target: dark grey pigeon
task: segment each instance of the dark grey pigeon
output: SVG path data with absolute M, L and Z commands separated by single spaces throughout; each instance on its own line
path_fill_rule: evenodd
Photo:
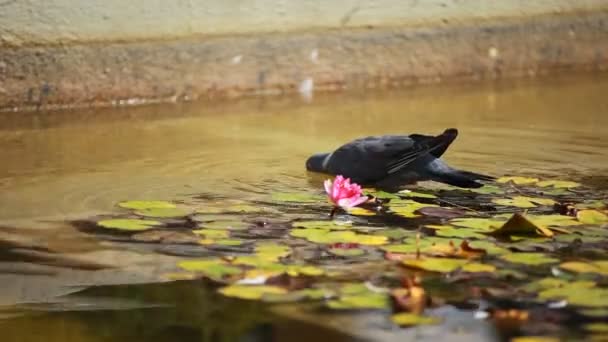
M 431 136 L 416 134 L 408 135 L 396 135 L 372 136 L 355 140 L 340 147 L 332 153 L 318 153 L 307 159 L 306 166 L 307 170 L 335 175 L 342 175 L 361 185 L 373 186 L 384 189 L 395 190 L 404 185 L 422 181 L 431 180 L 465 188 L 478 188 L 484 185 L 477 180 L 492 181 L 494 177 L 484 175 L 471 172 L 454 169 L 439 159 L 458 135 L 457 129 L 450 128 L 437 136 Z

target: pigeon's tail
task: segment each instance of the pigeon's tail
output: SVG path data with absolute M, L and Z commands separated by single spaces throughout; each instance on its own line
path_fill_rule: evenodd
M 472 172 L 453 169 L 438 159 L 436 159 L 431 163 L 429 164 L 428 171 L 430 172 L 432 180 L 463 188 L 479 188 L 485 185 L 477 181 L 492 181 L 496 179 L 494 177 Z
M 434 180 L 451 185 L 464 188 L 479 188 L 485 185 L 477 181 L 479 180 L 488 181 L 495 179 L 492 177 L 483 175 L 466 171 L 455 170 L 450 172 L 441 174 L 436 176 Z

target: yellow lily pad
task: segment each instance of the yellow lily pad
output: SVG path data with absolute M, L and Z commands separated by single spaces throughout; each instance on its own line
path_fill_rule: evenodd
M 579 210 L 577 213 L 577 218 L 581 223 L 586 224 L 602 224 L 608 222 L 608 216 L 604 213 L 597 210 L 587 209 L 589 210 Z
M 97 225 L 104 228 L 121 230 L 128 231 L 141 231 L 151 229 L 157 226 L 161 226 L 163 224 L 161 222 L 149 220 L 137 219 L 109 219 L 97 222 Z
M 305 238 L 309 241 L 315 243 L 323 244 L 346 243 L 356 243 L 364 245 L 382 245 L 388 243 L 388 238 L 381 235 L 373 235 L 361 234 L 351 231 L 332 231 L 325 229 L 308 228 L 304 229 L 292 229 L 290 233 L 292 236 Z
M 211 279 L 219 281 L 223 280 L 225 277 L 230 276 L 238 275 L 243 272 L 241 268 L 231 265 L 220 259 L 201 259 L 197 260 L 185 260 L 178 263 L 179 267 L 187 271 L 201 273 Z
M 470 263 L 463 266 L 462 267 L 462 271 L 466 272 L 475 273 L 490 272 L 494 272 L 496 271 L 496 267 L 492 265 L 477 263 Z
M 147 208 L 145 209 L 138 210 L 134 213 L 140 216 L 160 218 L 167 218 L 184 217 L 190 214 L 190 212 L 186 210 L 178 208 Z
M 470 189 L 468 190 L 479 194 L 504 194 L 505 190 L 497 186 L 493 185 L 484 185 L 483 187 Z
M 207 239 L 224 239 L 229 238 L 229 236 L 230 232 L 228 230 L 216 229 L 199 229 L 197 230 L 193 230 L 193 233 L 204 236 Z
M 346 211 L 349 214 L 355 216 L 373 216 L 377 214 L 375 211 L 374 211 L 359 207 L 354 207 L 350 208 L 347 208 Z
M 571 272 L 580 273 L 593 273 L 608 276 L 608 261 L 601 261 L 583 262 L 579 262 L 574 261 L 570 262 L 566 262 L 559 265 L 560 268 Z
M 462 227 L 470 228 L 479 231 L 492 231 L 497 228 L 501 227 L 506 221 L 502 220 L 487 218 L 458 218 L 456 219 L 450 220 L 450 224 L 457 226 Z
M 448 273 L 456 270 L 462 267 L 469 262 L 464 259 L 440 258 L 428 257 L 417 259 L 406 259 L 401 262 L 407 267 L 425 270 L 427 271 L 443 273 Z
M 507 206 L 513 206 L 521 208 L 533 208 L 537 205 L 552 205 L 556 203 L 554 200 L 550 199 L 529 197 L 525 196 L 516 196 L 512 198 L 502 199 L 493 199 L 492 202 L 496 204 Z
M 401 312 L 403 313 L 398 313 L 391 316 L 391 320 L 396 324 L 400 326 L 407 326 L 426 325 L 430 325 L 437 324 L 441 323 L 441 319 L 436 317 L 424 316 L 418 315 L 413 313 Z
M 329 221 L 324 221 L 318 220 L 316 221 L 301 221 L 293 222 L 292 226 L 298 228 L 316 228 L 334 230 L 339 230 L 348 229 L 352 228 L 352 221 L 335 221 L 337 220 Z
M 342 295 L 337 299 L 328 301 L 326 305 L 332 309 L 345 309 L 349 310 L 358 309 L 385 309 L 389 304 L 389 300 L 386 294 L 376 293 L 369 291 L 350 295 Z
M 292 249 L 288 246 L 281 245 L 276 243 L 261 243 L 255 246 L 255 252 L 257 256 L 263 259 L 271 261 L 277 261 L 281 258 L 287 257 L 292 253 Z

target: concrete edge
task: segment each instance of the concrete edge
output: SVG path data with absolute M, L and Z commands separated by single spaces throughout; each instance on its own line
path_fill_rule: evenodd
M 591 13 L 577 13 L 451 25 L 330 30 L 323 32 L 303 32 L 195 38 L 177 40 L 121 43 L 99 43 L 52 46 L 35 46 L 0 50 L 0 111 L 41 110 L 54 108 L 123 105 L 190 100 L 202 98 L 218 99 L 254 95 L 271 95 L 300 92 L 305 97 L 317 91 L 334 91 L 357 88 L 395 87 L 449 81 L 469 81 L 542 75 L 565 71 L 608 70 L 608 10 Z

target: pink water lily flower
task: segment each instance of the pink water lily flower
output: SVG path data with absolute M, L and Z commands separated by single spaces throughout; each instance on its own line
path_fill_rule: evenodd
M 351 183 L 350 178 L 345 178 L 341 175 L 337 175 L 333 182 L 329 179 L 324 182 L 324 186 L 330 201 L 336 206 L 344 208 L 351 208 L 359 205 L 367 201 L 369 197 L 363 196 L 361 186 L 355 183 Z

